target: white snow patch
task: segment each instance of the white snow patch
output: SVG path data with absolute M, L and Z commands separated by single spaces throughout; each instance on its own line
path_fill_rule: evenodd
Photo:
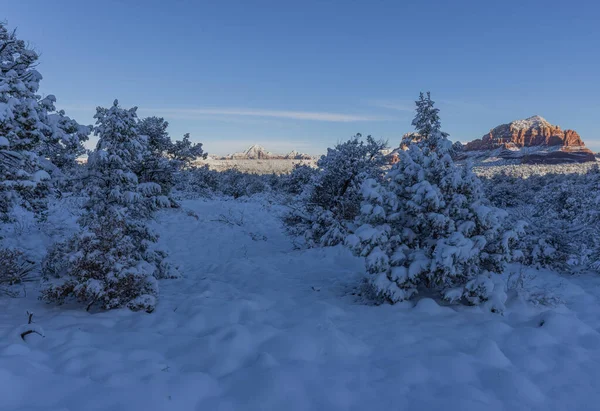
M 539 127 L 547 127 L 552 125 L 542 117 L 538 115 L 533 116 L 525 119 L 519 120 L 514 121 L 510 123 L 510 127 L 514 129 L 520 130 Z

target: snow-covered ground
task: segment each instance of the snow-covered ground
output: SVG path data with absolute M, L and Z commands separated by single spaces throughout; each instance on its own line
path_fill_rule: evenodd
M 355 293 L 364 269 L 362 261 L 341 247 L 295 251 L 292 241 L 283 231 L 279 218 L 282 208 L 263 199 L 250 201 L 202 200 L 183 201 L 183 209 L 160 211 L 154 224 L 161 234 L 160 246 L 168 248 L 184 279 L 162 281 L 158 309 L 151 314 L 119 310 L 89 313 L 78 307 L 46 305 L 36 300 L 36 289 L 29 289 L 26 298 L 0 298 L 0 411 L 27 410 L 130 410 L 447 410 L 594 410 L 600 402 L 600 278 L 594 274 L 566 277 L 547 271 L 528 270 L 523 274 L 535 276 L 512 292 L 504 315 L 493 314 L 476 307 L 447 307 L 423 295 L 419 301 L 379 306 L 365 304 Z M 33 333 L 21 339 L 27 311 L 34 312 L 35 327 L 45 338 Z M 30 238 L 41 237 L 30 229 Z M 547 301 L 551 306 L 532 304 Z
M 599 165 L 598 162 L 576 163 L 554 164 L 510 164 L 503 160 L 495 161 L 491 159 L 487 164 L 481 163 L 473 165 L 473 170 L 478 176 L 488 178 L 501 173 L 505 173 L 508 175 L 521 178 L 527 178 L 534 175 L 561 174 L 586 174 Z

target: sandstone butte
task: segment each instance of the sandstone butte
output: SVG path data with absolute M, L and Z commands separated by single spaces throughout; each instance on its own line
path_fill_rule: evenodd
M 537 115 L 523 120 L 519 120 L 497 126 L 481 138 L 468 143 L 464 147 L 464 151 L 485 151 L 501 149 L 500 157 L 515 158 L 520 157 L 524 162 L 547 163 L 595 161 L 595 156 L 585 145 L 578 133 L 573 130 L 563 130 L 559 127 L 551 124 L 543 118 Z M 525 148 L 539 149 L 534 151 Z M 524 151 L 520 156 L 519 151 Z

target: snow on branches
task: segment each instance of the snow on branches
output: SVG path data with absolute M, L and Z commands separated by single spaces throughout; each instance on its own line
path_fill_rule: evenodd
M 158 291 L 157 278 L 170 277 L 168 265 L 164 261 L 165 253 L 153 250 L 151 246 L 158 238 L 147 226 L 143 220 L 158 206 L 168 206 L 168 201 L 160 192 L 160 185 L 151 181 L 140 184 L 134 171 L 139 162 L 143 160 L 149 151 L 147 138 L 138 134 L 136 108 L 122 109 L 116 100 L 111 108 L 97 108 L 95 131 L 99 138 L 96 150 L 89 156 L 87 180 L 88 201 L 85 214 L 80 218 L 81 231 L 68 241 L 56 244 L 50 251 L 43 264 L 43 272 L 47 281 L 42 296 L 45 300 L 61 303 L 72 296 L 89 308 L 97 304 L 106 309 L 126 306 L 132 309 L 142 309 L 150 313 L 154 308 Z
M 38 56 L 24 41 L 17 38 L 15 31 L 9 31 L 4 23 L 0 22 L 0 221 L 7 221 L 13 219 L 11 212 L 16 206 L 37 213 L 45 208 L 46 200 L 51 188 L 51 174 L 74 164 L 75 158 L 83 152 L 82 142 L 86 140 L 90 130 L 64 115 L 63 111 L 56 112 L 54 105 L 56 98 L 52 95 L 43 98 L 37 94 L 42 76 L 35 68 L 37 64 Z
M 445 135 L 439 131 L 439 118 L 422 94 L 414 124 L 421 128 L 422 141 L 411 143 L 407 150 L 399 151 L 399 160 L 381 180 L 367 179 L 361 186 L 363 201 L 357 221 L 358 229 L 346 238 L 346 244 L 358 254 L 365 257 L 370 284 L 377 295 L 391 302 L 401 301 L 413 297 L 422 287 L 437 290 L 446 299 L 452 302 L 462 300 L 471 304 L 479 304 L 492 298 L 495 289 L 491 274 L 501 272 L 505 263 L 512 259 L 512 245 L 520 230 L 505 227 L 506 212 L 490 205 L 485 196 L 480 182 L 468 167 L 457 167 L 447 151 L 441 148 L 449 146 Z M 501 309 L 502 301 L 493 300 L 494 308 Z
M 348 226 L 359 213 L 361 200 L 360 191 L 361 183 L 366 179 L 371 178 L 378 179 L 383 172 L 382 167 L 385 160 L 382 152 L 386 145 L 384 141 L 377 141 L 369 135 L 364 142 L 361 138 L 361 134 L 356 136 L 332 149 L 328 149 L 327 155 L 322 156 L 317 165 L 318 169 L 312 179 L 300 197 L 299 207 L 291 212 L 286 218 L 286 222 L 291 226 L 292 232 L 304 235 L 308 245 L 323 245 L 328 246 L 342 243 L 348 230 Z

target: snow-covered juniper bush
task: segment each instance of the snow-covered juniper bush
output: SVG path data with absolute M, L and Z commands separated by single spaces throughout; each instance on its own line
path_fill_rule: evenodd
M 362 186 L 363 201 L 356 231 L 347 237 L 346 242 L 357 254 L 365 257 L 371 284 L 381 296 L 392 302 L 402 301 L 413 296 L 421 287 L 438 289 L 447 300 L 456 301 L 463 298 L 470 303 L 477 304 L 489 298 L 493 289 L 492 282 L 488 279 L 489 273 L 501 272 L 505 263 L 511 260 L 511 243 L 519 233 L 507 229 L 503 223 L 507 214 L 502 210 L 491 206 L 484 196 L 480 182 L 468 168 L 456 166 L 449 155 L 413 145 L 406 151 L 401 152 L 400 159 L 380 182 L 369 178 Z
M 428 132 L 417 129 L 423 138 L 399 153 L 400 159 L 381 180 L 367 179 L 362 185 L 361 192 L 363 199 L 360 214 L 357 219 L 358 229 L 346 238 L 346 244 L 357 254 L 365 257 L 370 284 L 377 295 L 391 302 L 398 302 L 414 296 L 421 287 L 439 291 L 444 298 L 452 302 L 462 300 L 471 304 L 478 304 L 491 299 L 495 286 L 490 273 L 499 273 L 512 257 L 511 246 L 519 232 L 505 227 L 506 212 L 491 205 L 485 197 L 481 183 L 469 168 L 455 165 L 446 147 L 450 147 L 444 134 L 440 133 L 437 112 L 428 121 L 418 103 L 417 124 Z M 496 309 L 501 309 L 502 301 L 492 301 Z M 425 105 L 427 112 L 431 113 L 430 106 Z
M 282 190 L 290 194 L 297 195 L 301 194 L 312 181 L 314 177 L 318 172 L 317 169 L 308 165 L 300 164 L 296 164 L 290 173 L 285 175 L 281 176 L 279 184 L 280 184 Z
M 167 130 L 169 124 L 163 118 L 155 117 L 148 117 L 139 121 L 137 128 L 139 134 L 147 138 L 147 148 L 141 161 L 136 162 L 134 169 L 140 183 L 155 183 L 159 185 L 161 195 L 168 199 L 171 206 L 177 206 L 176 202 L 171 198 L 171 191 L 175 184 L 176 174 L 189 167 L 192 160 L 199 158 L 206 158 L 206 154 L 203 150 L 201 143 L 191 143 L 189 134 L 185 134 L 182 140 L 173 142 Z M 151 205 L 150 209 L 162 208 L 166 204 Z
M 149 312 L 154 309 L 158 292 L 157 278 L 169 277 L 169 267 L 164 261 L 165 254 L 151 249 L 157 238 L 144 221 L 150 210 L 169 205 L 168 199 L 162 194 L 160 185 L 152 181 L 140 183 L 135 172 L 138 163 L 148 156 L 148 138 L 139 134 L 136 108 L 122 109 L 116 100 L 111 108 L 97 108 L 95 131 L 99 138 L 96 150 L 90 154 L 87 169 L 87 189 L 89 197 L 85 213 L 80 220 L 82 228 L 73 238 L 53 246 L 43 264 L 43 271 L 46 281 L 42 296 L 44 300 L 61 303 L 70 298 L 74 298 L 90 307 L 97 304 L 105 309 L 127 306 L 132 309 L 142 309 Z
M 386 147 L 386 142 L 376 140 L 369 135 L 364 141 L 358 133 L 351 139 L 328 150 L 327 154 L 321 157 L 317 163 L 317 170 L 311 180 L 300 196 L 298 206 L 285 219 L 294 234 L 303 234 L 309 246 L 321 245 L 328 246 L 342 243 L 348 231 L 348 227 L 359 213 L 361 200 L 360 189 L 361 183 L 367 179 L 379 179 L 383 173 L 382 167 L 385 162 L 383 151 Z

